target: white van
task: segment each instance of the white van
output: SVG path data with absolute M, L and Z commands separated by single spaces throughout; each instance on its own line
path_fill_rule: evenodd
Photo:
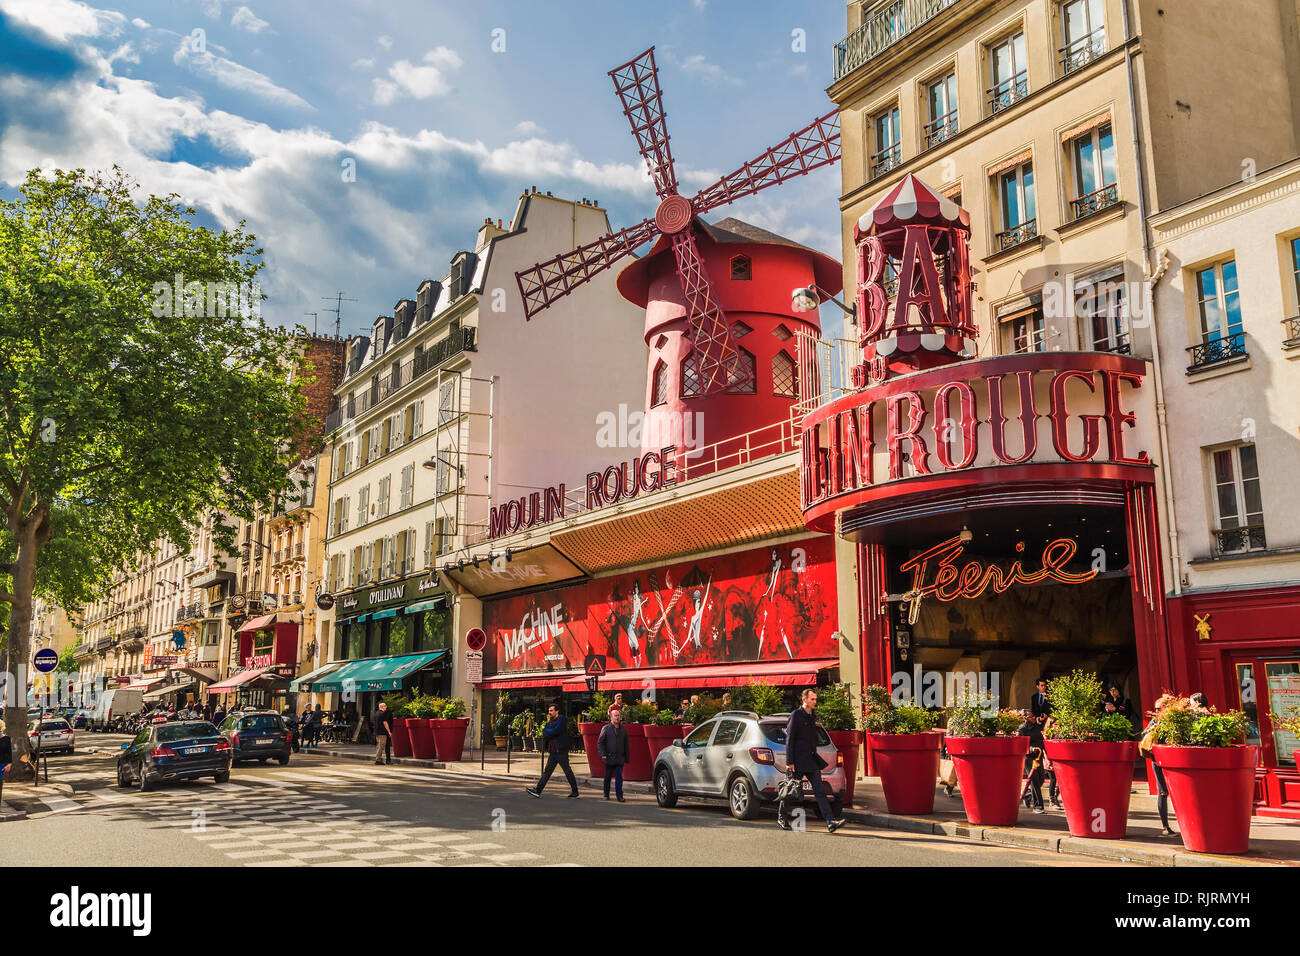
M 124 716 L 140 712 L 143 705 L 142 691 L 138 689 L 119 688 L 105 689 L 99 697 L 89 715 L 89 726 L 91 730 L 97 732 L 106 730 L 113 718 L 119 715 Z

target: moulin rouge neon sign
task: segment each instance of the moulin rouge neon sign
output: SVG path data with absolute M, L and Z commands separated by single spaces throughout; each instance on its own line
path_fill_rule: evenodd
M 992 588 L 993 593 L 1000 594 L 1017 585 L 1037 584 L 1050 580 L 1064 584 L 1081 584 L 1092 580 L 1100 573 L 1095 569 L 1084 572 L 1071 572 L 1066 569 L 1077 553 L 1077 541 L 1066 538 L 1057 538 L 1047 543 L 1042 550 L 1039 570 L 1026 572 L 1018 558 L 1005 570 L 997 565 L 971 560 L 959 568 L 958 562 L 965 550 L 965 544 L 960 537 L 952 537 L 917 555 L 901 565 L 900 570 L 913 574 L 908 598 L 916 600 L 931 596 L 941 601 L 950 602 L 960 598 L 976 599 Z M 1023 554 L 1025 546 L 1023 542 L 1017 542 L 1016 551 Z

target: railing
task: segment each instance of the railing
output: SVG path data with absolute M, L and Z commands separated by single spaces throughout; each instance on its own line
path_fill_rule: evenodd
M 871 168 L 871 179 L 879 178 L 901 164 L 901 144 L 895 144 L 873 154 Z
M 1242 526 L 1234 529 L 1212 529 L 1216 540 L 1216 553 L 1220 555 L 1266 549 L 1266 542 L 1264 524 Z
M 440 340 L 417 357 L 400 366 L 381 378 L 368 389 L 353 397 L 349 397 L 345 403 L 326 417 L 324 429 L 326 433 L 334 432 L 345 423 L 364 413 L 370 408 L 382 402 L 414 381 L 435 370 L 452 357 L 464 351 L 474 351 L 476 347 L 476 329 L 472 327 L 457 327 L 445 338 Z
M 1012 228 L 996 234 L 996 238 L 999 244 L 998 249 L 1002 251 L 1038 237 L 1036 219 L 1030 219 Z
M 954 5 L 959 0 L 899 0 L 873 14 L 857 29 L 834 46 L 834 80 L 838 81 L 861 66 L 946 9 Z
M 1282 345 L 1284 350 L 1289 350 L 1300 348 L 1300 316 L 1295 316 L 1281 320 L 1284 326 L 1286 338 L 1283 341 Z
M 995 114 L 1011 106 L 1028 95 L 1027 71 L 1022 71 L 1012 78 L 1001 82 L 986 91 L 990 115 Z
M 1118 188 L 1118 183 L 1108 185 L 1071 201 L 1073 219 L 1078 220 L 1115 205 L 1119 203 Z
M 1079 69 L 1101 56 L 1105 53 L 1105 35 L 1102 27 L 1087 36 L 1079 39 L 1057 51 L 1062 75 L 1066 75 Z
M 1245 333 L 1243 331 L 1224 336 L 1213 337 L 1198 345 L 1188 347 L 1191 361 L 1185 372 L 1189 375 L 1215 365 L 1237 360 L 1246 356 Z
M 959 131 L 958 118 L 955 110 L 926 124 L 924 128 L 926 147 L 928 149 L 938 145 L 956 135 Z
M 301 558 L 304 554 L 303 542 L 298 542 L 293 545 L 293 558 Z

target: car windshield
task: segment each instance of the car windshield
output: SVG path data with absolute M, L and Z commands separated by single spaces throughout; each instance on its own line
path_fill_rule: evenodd
M 771 722 L 761 724 L 764 735 L 772 743 L 784 745 L 786 741 L 786 723 Z M 821 726 L 817 724 L 817 743 L 819 747 L 830 745 L 831 741 L 826 731 Z
M 161 743 L 197 738 L 217 736 L 217 730 L 211 723 L 203 722 L 195 722 L 193 723 L 175 723 L 162 725 L 157 728 L 157 740 Z
M 63 720 L 45 720 L 38 724 L 36 729 L 43 732 L 52 732 L 65 731 L 69 729 L 68 723 Z
M 281 717 L 271 714 L 245 716 L 241 721 L 241 729 L 252 731 L 269 731 L 281 729 Z

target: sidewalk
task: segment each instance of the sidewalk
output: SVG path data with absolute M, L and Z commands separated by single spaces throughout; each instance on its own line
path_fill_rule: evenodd
M 928 816 L 902 816 L 888 813 L 878 778 L 858 778 L 853 806 L 845 809 L 844 816 L 851 821 L 885 829 L 940 835 L 974 841 L 1020 846 L 1103 859 L 1161 866 L 1300 866 L 1300 823 L 1267 817 L 1252 817 L 1250 853 L 1242 856 L 1220 856 L 1188 852 L 1178 837 L 1162 837 L 1155 797 L 1142 788 L 1135 790 L 1131 800 L 1127 836 L 1122 840 L 1101 840 L 1071 837 L 1060 809 L 1040 815 L 1022 809 L 1015 827 L 980 827 L 967 824 L 959 795 L 949 798 L 941 791 L 936 795 L 935 812 Z M 541 773 L 541 755 L 535 752 L 513 753 L 507 770 L 506 754 L 489 749 L 483 754 L 466 752 L 464 760 L 452 763 L 394 757 L 394 764 L 422 766 L 470 776 L 533 782 Z M 374 745 L 328 744 L 307 753 L 372 761 Z M 573 753 L 570 762 L 585 788 L 602 789 L 602 779 L 585 776 L 586 762 L 582 753 Z M 649 795 L 653 792 L 649 782 L 626 782 L 624 792 Z M 1180 829 L 1171 806 L 1171 826 Z

